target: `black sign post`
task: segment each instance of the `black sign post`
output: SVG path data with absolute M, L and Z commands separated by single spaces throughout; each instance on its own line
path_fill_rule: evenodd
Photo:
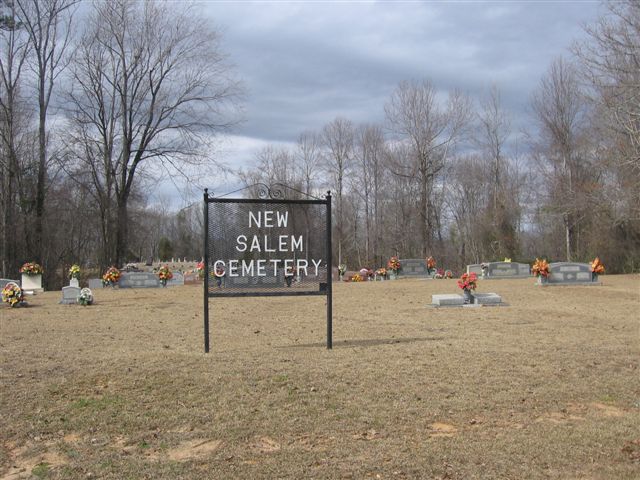
M 231 198 L 210 196 L 206 188 L 204 192 L 204 317 L 205 353 L 209 353 L 209 300 L 213 297 L 290 296 L 325 295 L 327 303 L 327 348 L 332 349 L 331 195 L 329 191 L 324 199 L 312 197 L 282 185 L 268 186 L 259 184 L 247 188 L 257 190 L 259 198 Z M 284 193 L 290 191 L 296 195 L 297 199 L 286 199 Z

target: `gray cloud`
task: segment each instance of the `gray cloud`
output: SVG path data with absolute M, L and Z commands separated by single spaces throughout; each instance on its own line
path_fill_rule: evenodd
M 202 6 L 215 23 L 222 26 L 224 47 L 249 90 L 246 106 L 247 122 L 237 130 L 238 137 L 263 141 L 293 142 L 302 131 L 318 129 L 339 115 L 357 122 L 384 122 L 384 104 L 400 80 L 429 78 L 442 92 L 459 87 L 476 99 L 494 83 L 500 88 L 505 105 L 510 111 L 517 126 L 526 123 L 524 112 L 531 93 L 553 58 L 566 53 L 571 41 L 582 36 L 581 23 L 593 21 L 602 10 L 598 2 L 461 2 L 457 3 L 385 2 L 299 2 L 249 3 L 206 2 Z

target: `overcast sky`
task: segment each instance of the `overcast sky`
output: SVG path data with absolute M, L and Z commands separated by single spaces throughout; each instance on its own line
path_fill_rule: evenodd
M 464 90 L 477 102 L 493 83 L 499 87 L 505 109 L 511 114 L 513 127 L 518 130 L 526 124 L 526 110 L 530 95 L 554 58 L 566 53 L 573 40 L 583 37 L 582 24 L 593 22 L 603 11 L 601 3 L 596 1 L 422 2 L 411 1 L 379 2 L 310 1 L 249 2 L 201 1 L 201 7 L 222 32 L 222 46 L 247 89 L 244 105 L 245 121 L 224 144 L 220 158 L 233 166 L 251 163 L 256 151 L 270 143 L 293 143 L 304 130 L 318 131 L 337 116 L 346 117 L 355 123 L 368 122 L 384 123 L 384 104 L 400 81 L 429 79 L 442 93 L 454 88 Z M 219 184 L 209 186 L 219 192 L 226 188 Z

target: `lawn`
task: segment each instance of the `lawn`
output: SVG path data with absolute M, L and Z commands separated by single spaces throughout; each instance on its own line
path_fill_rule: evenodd
M 59 305 L 61 292 L 48 292 L 28 298 L 29 308 L 0 308 L 0 479 L 40 478 L 87 479 L 423 478 L 448 479 L 638 479 L 640 472 L 640 275 L 604 275 L 601 286 L 536 287 L 533 279 L 479 281 L 479 292 L 499 292 L 507 306 L 477 308 L 430 308 L 431 293 L 458 293 L 454 280 L 403 280 L 334 285 L 334 349 L 326 350 L 325 297 L 225 298 L 211 300 L 211 353 L 203 354 L 202 290 L 197 285 L 159 289 L 96 290 L 94 306 Z

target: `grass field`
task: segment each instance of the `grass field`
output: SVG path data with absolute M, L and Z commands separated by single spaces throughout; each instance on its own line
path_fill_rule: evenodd
M 454 280 L 405 280 L 334 285 L 334 349 L 327 351 L 324 297 L 211 299 L 211 354 L 203 354 L 202 289 L 194 286 L 142 290 L 99 290 L 94 306 L 59 305 L 61 292 L 49 292 L 29 298 L 29 308 L 0 308 L 0 479 L 39 478 L 86 479 L 422 478 L 455 479 L 640 479 L 640 276 L 603 276 L 600 287 L 535 287 L 533 279 L 480 281 L 479 291 L 500 293 L 509 306 L 453 309 L 427 307 L 433 293 L 458 293 Z

